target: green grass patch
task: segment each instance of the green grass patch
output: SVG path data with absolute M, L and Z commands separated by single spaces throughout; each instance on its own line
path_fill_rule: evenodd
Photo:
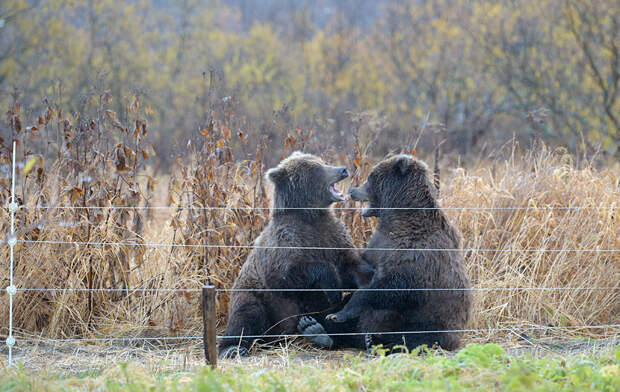
M 429 351 L 421 355 L 399 355 L 372 358 L 354 356 L 341 363 L 327 362 L 323 364 L 295 362 L 286 367 L 260 368 L 249 366 L 242 361 L 235 365 L 228 365 L 214 371 L 206 367 L 197 368 L 187 372 L 154 372 L 137 363 L 120 363 L 116 366 L 96 372 L 70 374 L 51 371 L 45 372 L 34 372 L 19 366 L 12 370 L 0 370 L 0 391 L 69 391 L 73 390 L 114 391 L 372 391 L 422 391 L 461 390 L 484 391 L 489 390 L 540 391 L 557 390 L 568 391 L 585 390 L 620 391 L 620 347 L 594 355 L 555 356 L 536 358 L 528 355 L 516 357 L 507 355 L 501 346 L 494 344 L 471 344 L 453 356 L 446 356 Z

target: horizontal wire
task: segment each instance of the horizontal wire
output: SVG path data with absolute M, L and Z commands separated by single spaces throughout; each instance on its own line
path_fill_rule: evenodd
M 610 324 L 608 325 L 592 325 L 570 326 L 552 326 L 518 327 L 493 328 L 481 329 L 456 329 L 436 330 L 414 331 L 387 331 L 365 332 L 331 333 L 328 336 L 352 336 L 369 334 L 374 335 L 417 334 L 432 333 L 460 333 L 489 332 L 516 331 L 539 330 L 578 329 L 589 329 L 620 328 L 620 324 Z M 68 342 L 91 341 L 155 341 L 186 340 L 202 340 L 203 336 L 167 336 L 163 337 L 109 337 L 87 338 L 22 338 L 16 338 L 21 342 Z M 217 335 L 217 339 L 241 339 L 280 338 L 313 337 L 322 336 L 326 334 L 272 334 L 268 335 Z
M 93 289 L 85 288 L 17 288 L 17 291 L 32 292 L 59 292 L 63 291 L 84 292 L 155 292 L 199 292 L 203 289 L 193 288 L 184 289 L 180 288 L 137 288 L 133 289 L 129 288 L 91 288 Z
M 487 332 L 517 331 L 534 330 L 574 329 L 591 329 L 614 328 L 620 328 L 620 324 L 612 324 L 608 325 L 567 326 L 548 326 L 526 327 L 514 327 L 478 329 L 457 329 L 413 331 L 392 331 L 370 332 L 354 332 L 338 333 L 306 334 L 259 335 L 218 335 L 217 339 L 241 339 L 246 338 L 250 339 L 269 338 L 300 337 L 312 337 L 328 335 L 331 336 L 353 336 L 370 334 L 371 335 L 385 335 L 408 334 L 446 333 Z
M 264 207 L 236 207 L 216 206 L 196 207 L 184 206 L 186 207 L 176 206 L 32 206 L 24 205 L 19 208 L 26 209 L 66 209 L 85 210 L 95 209 L 116 210 L 165 210 L 169 209 L 184 210 L 333 210 L 362 210 L 366 207 Z M 518 207 L 418 207 L 373 207 L 372 210 L 574 210 L 597 209 L 615 209 L 620 208 L 620 206 L 548 206 L 538 207 L 534 206 Z
M 545 347 L 550 344 L 545 339 L 550 337 L 536 337 L 535 341 L 530 337 L 522 337 L 517 335 L 523 346 L 528 347 L 536 346 L 536 347 L 548 349 L 552 347 Z M 68 340 L 58 341 L 61 339 L 50 339 L 44 338 L 38 339 L 20 339 L 20 342 L 33 343 L 38 343 L 53 342 L 51 343 L 73 342 L 77 340 Z M 588 338 L 584 341 L 588 346 L 589 348 L 602 347 L 610 345 L 614 345 L 614 343 L 601 342 Z M 173 337 L 171 340 L 175 339 L 180 340 L 202 340 L 203 336 L 182 336 L 177 338 Z M 502 346 L 509 345 L 513 345 L 517 342 L 513 340 L 503 340 L 495 343 Z M 147 341 L 154 340 L 162 340 L 162 338 L 143 338 Z M 199 349 L 202 353 L 202 348 Z
M 216 289 L 217 292 L 269 292 L 273 291 L 277 292 L 281 291 L 288 292 L 302 292 L 309 291 L 313 292 L 336 291 L 352 292 L 359 291 L 375 292 L 390 291 L 508 291 L 531 290 L 615 290 L 620 290 L 620 286 L 602 286 L 598 287 L 504 287 L 490 288 L 484 287 L 478 288 L 474 287 L 470 288 L 368 288 L 346 289 L 260 289 Z
M 204 338 L 201 336 L 183 336 L 173 337 L 167 336 L 169 337 L 111 337 L 89 338 L 26 338 L 24 339 L 20 338 L 16 338 L 17 341 L 22 342 L 68 342 L 91 341 L 97 342 L 102 341 L 158 341 L 165 340 L 163 341 L 176 340 L 201 340 Z
M 341 288 L 325 289 L 303 288 L 298 289 L 294 288 L 266 288 L 246 289 L 224 288 L 216 289 L 216 292 L 352 292 L 361 291 L 372 292 L 395 291 L 410 291 L 414 292 L 419 291 L 520 291 L 533 290 L 546 291 L 587 290 L 620 290 L 620 286 L 603 286 L 581 287 L 569 287 L 483 287 L 461 288 L 361 288 L 351 289 Z M 63 291 L 86 292 L 193 292 L 201 292 L 202 288 L 94 288 L 17 288 L 17 291 L 34 292 L 59 292 Z
M 609 252 L 620 252 L 620 249 L 495 249 L 473 248 L 371 248 L 349 247 L 331 247 L 277 246 L 243 245 L 200 244 L 145 243 L 131 242 L 127 243 L 121 242 L 94 242 L 72 241 L 34 240 L 17 240 L 21 243 L 42 244 L 79 245 L 103 245 L 126 246 L 165 247 L 211 248 L 242 249 L 275 249 L 298 250 L 362 250 L 385 251 L 428 251 L 432 252 L 443 251 L 460 251 L 483 252 L 595 252 L 600 252 L 604 253 Z

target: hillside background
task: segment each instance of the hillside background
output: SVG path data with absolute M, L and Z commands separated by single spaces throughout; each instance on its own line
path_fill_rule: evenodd
M 264 137 L 271 146 L 283 146 L 287 135 L 312 132 L 321 141 L 303 148 L 320 152 L 325 145 L 350 151 L 356 138 L 377 139 L 374 148 L 376 155 L 405 148 L 431 150 L 441 142 L 444 150 L 464 155 L 489 153 L 509 140 L 543 139 L 547 144 L 564 146 L 573 152 L 597 153 L 618 158 L 620 137 L 620 102 L 618 90 L 620 79 L 618 1 L 601 0 L 485 1 L 263 0 L 197 1 L 29 0 L 1 0 L 0 5 L 0 107 L 7 109 L 17 101 L 25 118 L 37 116 L 49 106 L 70 113 L 94 114 L 99 106 L 94 102 L 104 91 L 121 122 L 128 119 L 126 107 L 138 97 L 147 111 L 156 168 L 165 171 L 192 138 L 201 139 L 200 131 L 213 120 L 213 109 L 228 115 L 225 122 L 235 135 L 241 130 L 253 145 Z M 238 142 L 233 144 L 234 159 L 248 158 Z M 8 138 L 7 118 L 0 119 L 0 136 Z M 272 151 L 267 160 L 274 164 L 281 156 Z

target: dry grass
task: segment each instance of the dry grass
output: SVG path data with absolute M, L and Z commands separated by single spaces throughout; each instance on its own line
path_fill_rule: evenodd
M 569 250 L 600 250 L 620 248 L 620 225 L 618 221 L 618 202 L 620 198 L 620 173 L 618 165 L 600 171 L 588 166 L 578 170 L 568 155 L 543 150 L 506 161 L 503 165 L 489 164 L 473 170 L 457 169 L 446 183 L 443 206 L 510 207 L 533 207 L 526 210 L 513 210 L 483 211 L 465 210 L 448 212 L 463 234 L 465 248 L 495 249 L 519 249 L 540 250 L 501 253 L 467 252 L 466 261 L 469 275 L 478 287 L 602 287 L 617 286 L 620 279 L 620 252 L 582 252 Z M 568 290 L 550 291 L 532 290 L 476 292 L 473 326 L 477 328 L 488 328 L 504 326 L 618 324 L 620 320 L 620 289 L 610 290 Z M 615 205 L 615 209 L 552 210 L 544 208 L 559 206 L 607 207 Z M 542 252 L 547 249 L 567 249 L 563 252 Z
M 170 176 L 150 176 L 145 125 L 140 125 L 141 113 L 138 107 L 131 108 L 132 117 L 125 126 L 105 109 L 105 98 L 93 122 L 73 118 L 74 125 L 55 112 L 41 121 L 37 132 L 11 124 L 20 144 L 18 160 L 26 162 L 45 145 L 31 141 L 43 139 L 45 127 L 63 129 L 53 152 L 40 153 L 45 165 L 19 174 L 18 195 L 23 206 L 15 218 L 21 239 L 58 241 L 187 244 L 249 245 L 268 221 L 268 210 L 235 210 L 239 207 L 268 207 L 268 190 L 261 180 L 265 168 L 261 157 L 269 152 L 264 143 L 251 150 L 253 160 L 233 161 L 230 143 L 243 143 L 243 135 L 233 135 L 224 120 L 212 122 L 202 133 L 201 145 L 177 160 L 177 166 L 170 169 Z M 569 251 L 589 249 L 620 249 L 618 209 L 548 210 L 550 206 L 618 207 L 620 196 L 620 166 L 616 163 L 599 170 L 584 162 L 578 166 L 562 151 L 549 152 L 543 147 L 527 153 L 512 152 L 506 161 L 478 162 L 473 166 L 442 172 L 442 206 L 447 207 L 536 207 L 525 210 L 448 210 L 449 215 L 462 232 L 464 248 L 489 249 L 533 249 L 538 251 L 492 252 L 466 251 L 466 267 L 477 288 L 522 287 L 588 287 L 617 286 L 620 279 L 620 253 Z M 230 287 L 249 250 L 245 249 L 128 245 L 20 244 L 16 249 L 15 277 L 18 288 L 199 288 L 209 280 L 221 288 Z M 199 293 L 191 292 L 21 292 L 15 298 L 14 324 L 21 334 L 48 337 L 149 336 L 200 335 Z M 535 325 L 571 326 L 620 323 L 620 290 L 570 290 L 554 291 L 526 290 L 514 291 L 477 291 L 472 328 L 523 327 Z M 329 161 L 347 164 L 355 173 L 350 181 L 358 183 L 377 159 L 358 146 L 352 154 L 331 151 L 324 154 Z M 356 211 L 337 212 L 351 230 L 356 246 L 363 246 L 372 230 L 372 221 L 360 218 Z M 122 206 L 167 205 L 173 208 L 162 210 L 38 210 L 29 207 L 52 204 L 79 206 Z M 3 287 L 8 285 L 8 246 L 3 245 L 0 263 L 0 279 Z M 599 337 L 619 332 L 618 328 L 561 331 Z M 470 339 L 496 341 L 511 333 L 470 333 Z M 301 134 L 287 139 L 287 149 L 299 148 L 310 136 Z M 222 325 L 226 318 L 227 296 L 220 295 L 218 308 Z M 8 177 L 0 179 L 2 204 L 8 204 Z M 9 212 L 0 210 L 0 232 L 8 232 Z M 6 311 L 0 315 L 0 333 L 6 334 L 8 322 Z M 226 206 L 223 210 L 188 210 L 184 207 Z M 120 135 L 112 140 L 101 137 L 117 127 Z M 2 145 L 2 165 L 8 161 L 8 146 Z M 2 292 L 0 308 L 6 309 L 8 297 Z M 568 249 L 562 252 L 541 252 L 546 249 Z

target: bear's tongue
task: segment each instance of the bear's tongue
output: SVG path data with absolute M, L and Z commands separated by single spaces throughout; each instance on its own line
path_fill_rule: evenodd
M 345 199 L 345 198 L 341 191 L 338 190 L 335 186 L 335 184 L 331 184 L 329 188 L 331 194 L 338 200 L 344 201 Z

